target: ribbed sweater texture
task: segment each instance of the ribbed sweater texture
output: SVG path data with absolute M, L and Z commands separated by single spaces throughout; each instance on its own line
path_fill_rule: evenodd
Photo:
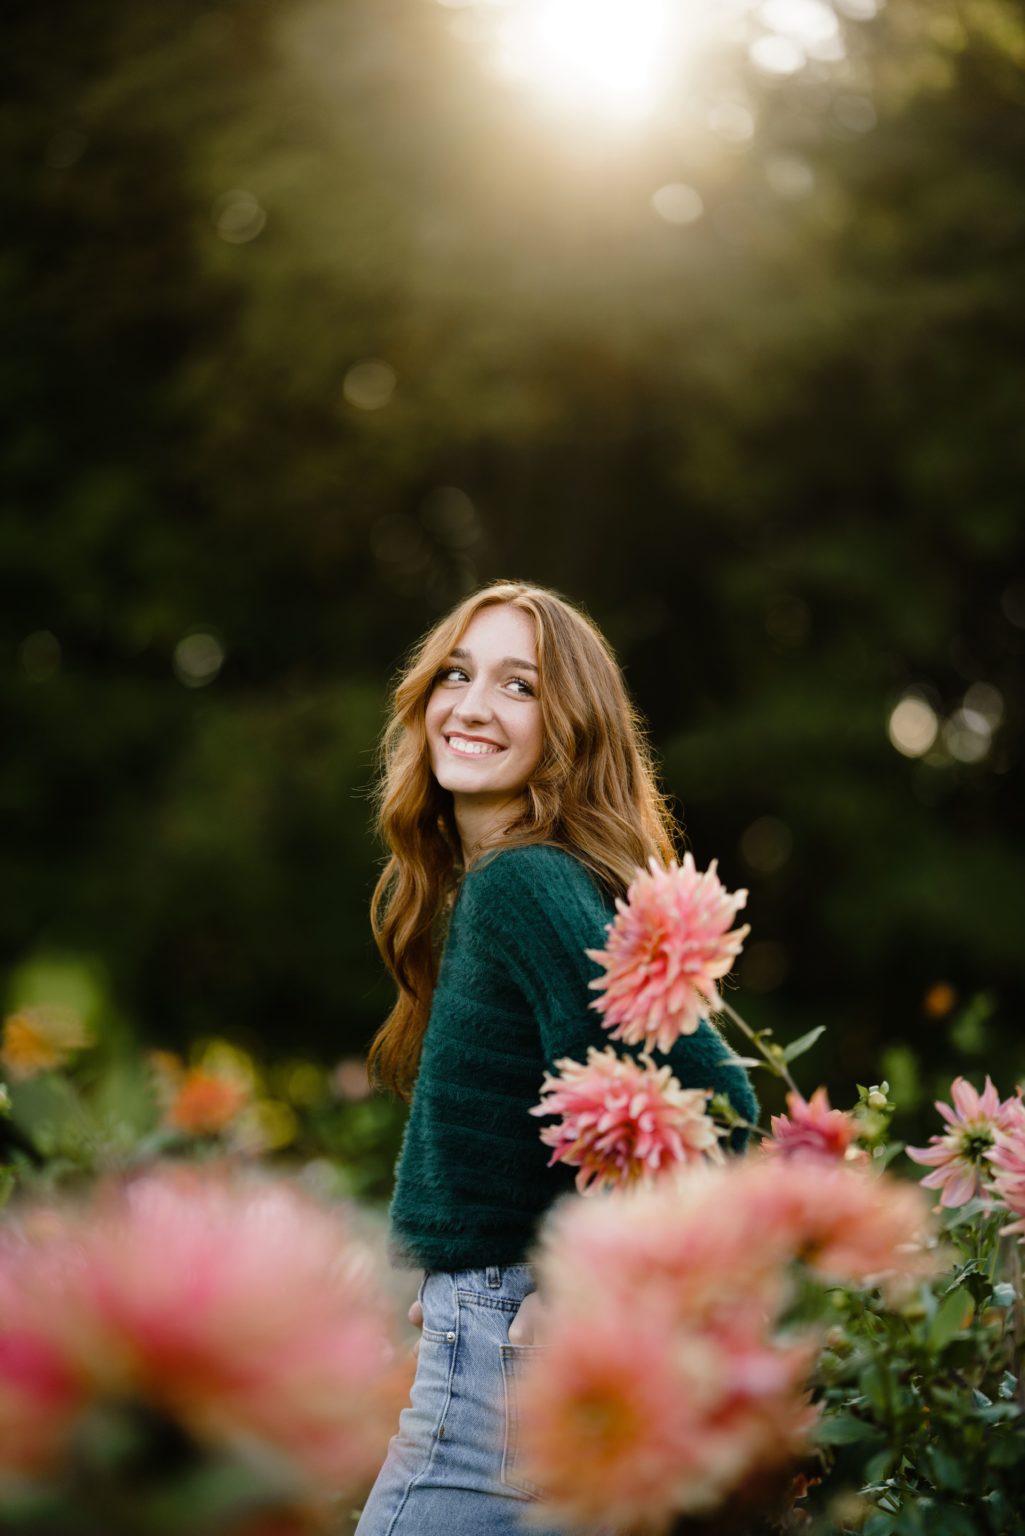
M 399 1160 L 390 1215 L 392 1251 L 397 1263 L 446 1271 L 521 1263 L 527 1256 L 542 1216 L 557 1197 L 573 1188 L 575 1169 L 547 1165 L 550 1152 L 539 1139 L 542 1122 L 528 1113 L 539 1100 L 543 1074 L 565 1056 L 584 1062 L 588 1047 L 609 1045 L 588 983 L 603 972 L 584 950 L 603 947 L 615 907 L 579 859 L 546 844 L 487 853 L 463 878 L 454 907 L 424 1041 L 421 1063 Z M 727 1063 L 734 1054 L 706 1020 L 695 1034 L 683 1037 L 666 1056 L 652 1051 L 656 1063 L 668 1060 L 682 1085 L 723 1091 L 743 1118 L 756 1121 L 759 1108 L 744 1067 Z M 744 1135 L 734 1132 L 734 1145 L 743 1145 Z

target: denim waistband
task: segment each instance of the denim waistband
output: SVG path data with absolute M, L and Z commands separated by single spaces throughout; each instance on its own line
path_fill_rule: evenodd
M 533 1267 L 525 1262 L 510 1265 L 495 1266 L 444 1272 L 457 1290 L 520 1300 L 537 1287 Z M 427 1276 L 442 1272 L 426 1271 Z

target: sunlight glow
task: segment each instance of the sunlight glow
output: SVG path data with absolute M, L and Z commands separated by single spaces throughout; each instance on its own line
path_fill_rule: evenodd
M 504 74 L 531 82 L 560 98 L 591 103 L 623 117 L 645 117 L 655 109 L 672 55 L 679 9 L 667 0 L 522 0 L 500 27 L 500 61 Z

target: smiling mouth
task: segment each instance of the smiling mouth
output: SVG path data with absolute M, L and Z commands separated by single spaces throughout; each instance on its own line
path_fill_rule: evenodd
M 506 749 L 493 743 L 448 735 L 445 739 L 447 745 L 453 752 L 462 757 L 477 757 L 489 755 L 496 755 Z

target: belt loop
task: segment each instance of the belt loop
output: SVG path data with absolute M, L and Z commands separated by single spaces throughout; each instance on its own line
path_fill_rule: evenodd
M 500 1289 L 502 1281 L 501 1278 L 501 1271 L 499 1267 L 488 1266 L 485 1272 L 487 1287 L 494 1289 Z

